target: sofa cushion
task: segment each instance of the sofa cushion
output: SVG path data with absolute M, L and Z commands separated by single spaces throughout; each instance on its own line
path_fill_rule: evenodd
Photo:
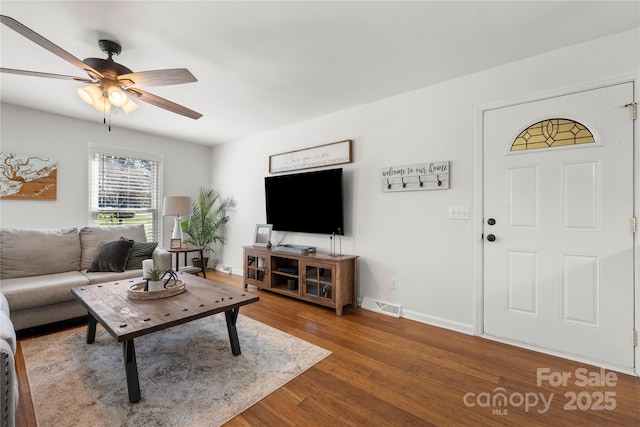
M 91 285 L 114 281 L 119 281 L 126 282 L 130 284 L 135 283 L 130 279 L 139 278 L 142 282 L 142 269 L 138 269 L 136 270 L 126 270 L 122 273 L 110 272 L 84 272 L 85 276 L 89 279 Z
M 129 258 L 126 266 L 126 270 L 141 269 L 142 267 L 142 261 L 146 259 L 151 259 L 154 251 L 158 244 L 158 242 L 134 242 L 133 246 L 129 255 Z M 121 239 L 125 239 L 122 236 Z
M 80 231 L 81 254 L 80 265 L 80 270 L 85 270 L 89 268 L 96 256 L 96 250 L 101 242 L 118 239 L 122 236 L 128 239 L 136 241 L 146 241 L 146 237 L 144 225 L 138 225 L 101 226 L 83 227 Z
M 15 330 L 12 323 L 10 319 L 10 310 L 8 302 L 4 294 L 0 293 L 0 340 L 4 340 L 8 342 L 14 354 L 16 350 L 16 335 Z
M 8 302 L 4 294 L 0 293 L 0 312 L 2 312 L 8 315 L 10 314 L 10 310 L 9 307 Z
M 134 240 L 121 239 L 115 240 L 102 242 L 99 244 L 96 252 L 96 256 L 87 271 L 90 272 L 122 272 L 125 270 L 131 249 L 134 243 Z
M 87 316 L 87 309 L 75 298 L 72 300 L 54 304 L 14 311 L 11 312 L 11 317 L 15 330 L 19 331 L 39 326 L 82 317 Z
M 72 288 L 80 286 L 85 286 L 89 284 L 89 279 L 79 271 L 60 273 L 39 276 L 5 279 L 2 280 L 2 292 L 7 298 L 11 312 L 19 310 L 43 306 L 73 300 L 76 298 L 70 293 Z
M 4 279 L 35 276 L 80 270 L 80 242 L 78 228 L 44 229 L 31 229 L 1 228 L 0 233 L 0 279 Z

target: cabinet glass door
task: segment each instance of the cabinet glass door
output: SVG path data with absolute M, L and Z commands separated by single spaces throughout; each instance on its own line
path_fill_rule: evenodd
M 247 280 L 260 284 L 265 282 L 266 274 L 266 257 L 249 255 L 247 257 Z
M 306 296 L 322 298 L 329 300 L 333 300 L 333 283 L 334 277 L 333 268 L 314 265 L 305 265 L 305 289 L 304 291 Z

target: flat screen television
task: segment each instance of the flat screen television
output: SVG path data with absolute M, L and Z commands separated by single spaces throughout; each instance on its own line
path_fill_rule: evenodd
M 342 168 L 309 172 L 265 177 L 266 218 L 268 224 L 272 224 L 273 230 L 322 234 L 344 234 L 343 211 Z

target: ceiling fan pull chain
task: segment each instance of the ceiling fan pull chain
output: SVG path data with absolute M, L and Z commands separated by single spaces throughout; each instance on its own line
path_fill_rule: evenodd
M 111 109 L 107 110 L 106 106 L 108 102 L 107 98 L 103 96 L 103 110 L 102 108 L 103 116 L 103 124 L 107 125 L 109 133 L 111 130 L 111 117 L 110 110 Z

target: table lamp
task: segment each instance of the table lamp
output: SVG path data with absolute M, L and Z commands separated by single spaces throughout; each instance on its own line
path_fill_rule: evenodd
M 164 196 L 163 213 L 164 216 L 175 216 L 175 220 L 172 235 L 172 239 L 180 239 L 181 247 L 183 242 L 183 237 L 181 225 L 183 215 L 184 216 L 189 216 L 193 214 L 192 205 L 192 199 L 188 196 Z

